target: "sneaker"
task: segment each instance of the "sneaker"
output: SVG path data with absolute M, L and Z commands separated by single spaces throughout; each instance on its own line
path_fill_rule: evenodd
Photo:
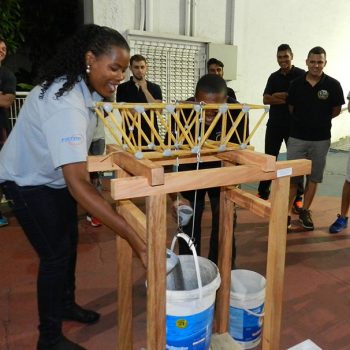
M 344 217 L 339 214 L 337 214 L 337 218 L 335 222 L 329 227 L 329 232 L 332 233 L 332 234 L 341 232 L 343 229 L 347 228 L 348 224 L 348 217 Z
M 303 209 L 299 215 L 299 220 L 304 228 L 309 231 L 310 231 L 314 230 L 314 225 L 311 216 L 311 211 L 306 209 Z
M 102 223 L 95 217 L 89 215 L 88 214 L 86 218 L 89 223 L 90 221 L 91 226 L 96 227 L 98 227 L 102 225 Z
M 8 225 L 8 221 L 6 217 L 5 217 L 0 214 L 0 227 L 6 226 Z
M 293 205 L 293 212 L 296 214 L 300 214 L 302 210 L 303 206 L 302 199 L 302 197 L 297 197 L 294 202 Z

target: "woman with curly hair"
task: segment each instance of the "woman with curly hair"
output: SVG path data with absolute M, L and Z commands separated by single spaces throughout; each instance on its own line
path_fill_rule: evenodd
M 67 339 L 62 333 L 62 320 L 72 320 L 87 324 L 97 322 L 100 315 L 94 311 L 84 309 L 75 302 L 75 271 L 78 235 L 77 214 L 77 202 L 90 213 L 98 218 L 116 233 L 127 240 L 144 264 L 146 264 L 146 248 L 133 229 L 112 208 L 102 197 L 91 183 L 86 167 L 86 160 L 90 143 L 96 127 L 97 117 L 92 108 L 95 101 L 110 97 L 115 91 L 117 86 L 124 78 L 124 73 L 129 63 L 129 47 L 125 39 L 115 30 L 95 25 L 86 25 L 67 42 L 61 48 L 52 60 L 45 65 L 37 85 L 28 96 L 22 108 L 16 125 L 5 144 L 0 154 L 0 183 L 8 199 L 12 200 L 14 204 L 13 211 L 40 260 L 37 284 L 38 304 L 40 324 L 37 350 L 76 350 L 84 348 Z

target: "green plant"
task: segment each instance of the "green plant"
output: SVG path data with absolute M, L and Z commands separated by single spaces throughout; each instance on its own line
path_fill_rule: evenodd
M 21 32 L 21 8 L 22 0 L 0 0 L 0 9 L 1 7 L 0 16 L 0 36 L 6 40 L 9 53 L 14 53 L 20 45 L 24 42 L 24 38 Z

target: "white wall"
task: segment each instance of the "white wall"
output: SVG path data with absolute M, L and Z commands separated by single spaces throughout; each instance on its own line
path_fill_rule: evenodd
M 350 30 L 350 24 L 348 17 L 350 10 L 350 1 L 346 0 L 329 1 L 325 0 L 291 0 L 287 1 L 273 0 L 196 0 L 197 5 L 196 32 L 198 37 L 206 38 L 210 41 L 218 43 L 229 43 L 231 25 L 230 21 L 231 5 L 235 2 L 234 35 L 234 44 L 238 46 L 238 79 L 229 83 L 237 92 L 237 96 L 241 102 L 261 104 L 263 91 L 269 74 L 278 69 L 276 58 L 276 48 L 280 43 L 289 43 L 294 52 L 294 64 L 305 69 L 305 59 L 309 50 L 315 46 L 323 46 L 327 52 L 328 63 L 325 72 L 340 81 L 346 95 L 350 87 L 350 69 L 349 64 L 350 46 L 346 45 Z M 127 29 L 139 29 L 140 17 L 140 0 L 94 0 L 94 23 L 110 26 L 125 34 Z M 184 34 L 184 11 L 186 0 L 154 0 L 153 25 L 154 31 L 164 34 Z M 350 118 L 347 111 L 333 121 L 332 137 L 333 141 L 350 134 Z M 265 130 L 262 126 L 254 138 L 253 143 L 259 151 L 263 151 L 264 136 Z M 257 117 L 257 113 L 250 113 L 253 120 Z
M 235 44 L 238 45 L 238 80 L 232 84 L 238 90 L 238 94 L 243 101 L 261 103 L 263 91 L 269 74 L 278 69 L 276 58 L 276 50 L 278 45 L 282 43 L 289 43 L 294 52 L 294 65 L 306 69 L 305 61 L 308 51 L 315 46 L 321 46 L 326 50 L 328 61 L 325 72 L 340 81 L 346 96 L 350 88 L 350 69 L 349 65 L 350 49 L 348 42 L 350 27 L 348 16 L 350 12 L 350 2 L 346 0 L 329 1 L 325 0 L 310 0 L 306 1 L 298 0 L 281 1 L 275 0 L 236 0 L 234 31 Z M 345 112 L 333 121 L 332 136 L 333 141 L 350 134 L 350 115 Z M 259 130 L 259 136 L 254 143 L 260 150 L 263 146 L 264 128 Z

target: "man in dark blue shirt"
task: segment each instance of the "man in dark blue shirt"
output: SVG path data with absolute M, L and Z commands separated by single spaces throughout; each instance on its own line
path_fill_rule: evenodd
M 286 104 L 287 94 L 291 81 L 304 74 L 304 70 L 292 65 L 293 53 L 288 44 L 281 44 L 277 49 L 277 59 L 280 69 L 271 74 L 267 82 L 263 95 L 263 103 L 270 105 L 269 118 L 267 124 L 265 138 L 265 153 L 278 157 L 283 140 L 284 140 L 286 145 L 290 134 L 290 116 L 287 103 Z M 271 181 L 261 181 L 258 190 L 259 197 L 265 199 L 269 198 Z M 294 204 L 295 211 L 302 207 L 302 200 L 303 188 L 302 184 L 298 190 L 298 196 Z
M 287 160 L 300 159 L 306 158 L 312 160 L 312 165 L 311 174 L 307 176 L 307 180 L 304 197 L 303 208 L 299 215 L 299 219 L 303 227 L 307 230 L 314 230 L 314 225 L 311 216 L 310 208 L 317 189 L 318 183 L 322 182 L 327 155 L 330 145 L 332 118 L 338 116 L 341 110 L 341 106 L 345 103 L 343 91 L 339 82 L 335 79 L 325 74 L 323 70 L 327 63 L 325 50 L 321 47 L 314 47 L 309 53 L 306 62 L 308 69 L 307 73 L 293 81 L 288 92 L 287 102 L 288 102 L 291 115 L 291 128 L 287 148 Z M 293 177 L 291 180 L 290 201 L 290 206 L 295 197 L 298 183 L 303 180 L 303 177 Z

